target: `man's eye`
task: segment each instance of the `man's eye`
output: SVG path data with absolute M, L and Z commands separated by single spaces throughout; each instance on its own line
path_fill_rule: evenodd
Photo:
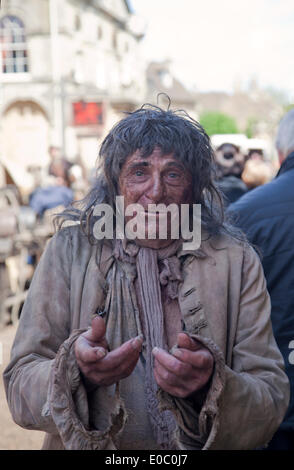
M 169 173 L 168 176 L 172 178 L 177 178 L 180 176 L 176 173 Z
M 135 175 L 138 176 L 143 176 L 144 174 L 144 172 L 140 170 L 136 170 Z

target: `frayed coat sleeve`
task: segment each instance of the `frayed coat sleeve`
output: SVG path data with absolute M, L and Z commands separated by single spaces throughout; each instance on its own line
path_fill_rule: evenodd
M 63 229 L 51 239 L 39 262 L 31 284 L 27 298 L 23 307 L 21 317 L 11 353 L 11 360 L 4 373 L 4 383 L 8 402 L 14 421 L 21 426 L 29 429 L 40 430 L 50 433 L 57 434 L 56 427 L 49 413 L 43 412 L 46 402 L 51 370 L 54 365 L 56 354 L 61 344 L 70 336 L 70 282 L 72 255 L 70 234 L 67 229 Z
M 213 390 L 204 404 L 199 417 L 199 425 L 202 435 L 208 436 L 203 449 L 252 449 L 261 447 L 267 444 L 280 424 L 286 412 L 289 400 L 289 383 L 284 370 L 284 363 L 273 336 L 270 317 L 271 307 L 261 263 L 253 249 L 247 248 L 244 255 L 240 306 L 233 350 L 231 367 L 224 366 L 222 390 L 216 403 L 213 397 Z

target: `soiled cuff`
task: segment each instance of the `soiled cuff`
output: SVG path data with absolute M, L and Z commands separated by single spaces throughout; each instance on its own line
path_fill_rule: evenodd
M 57 354 L 52 367 L 49 385 L 47 405 L 43 411 L 46 413 L 50 412 L 51 415 L 65 448 L 71 450 L 87 450 L 114 449 L 113 438 L 123 427 L 125 423 L 126 415 L 124 407 L 119 397 L 118 389 L 115 395 L 113 402 L 113 412 L 111 418 L 111 422 L 108 428 L 102 431 L 94 429 L 90 429 L 89 422 L 89 415 L 87 391 L 83 382 L 76 360 L 74 350 L 74 344 L 76 340 L 85 330 L 74 330 L 71 335 L 61 346 Z
M 158 395 L 161 410 L 168 410 L 172 411 L 176 419 L 179 429 L 177 437 L 177 441 L 180 448 L 208 449 L 215 438 L 219 427 L 219 400 L 225 385 L 225 362 L 222 353 L 218 347 L 211 339 L 202 337 L 198 335 L 189 335 L 194 339 L 202 343 L 212 354 L 214 359 L 214 368 L 213 373 L 207 385 L 203 389 L 189 397 L 184 399 L 175 397 L 160 389 Z M 188 448 L 185 444 L 189 442 Z

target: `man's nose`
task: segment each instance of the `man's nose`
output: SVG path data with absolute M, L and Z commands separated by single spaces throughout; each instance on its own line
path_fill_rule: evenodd
M 160 203 L 164 195 L 165 190 L 164 185 L 161 179 L 160 175 L 154 175 L 151 181 L 150 180 L 150 185 L 146 193 L 147 197 L 154 203 Z

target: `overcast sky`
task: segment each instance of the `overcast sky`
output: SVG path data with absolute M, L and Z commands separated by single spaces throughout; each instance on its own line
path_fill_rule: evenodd
M 260 86 L 265 87 L 271 86 L 285 91 L 294 99 L 294 0 L 131 0 L 132 7 L 136 13 L 145 19 L 147 27 L 144 43 L 144 53 L 152 60 L 172 59 L 175 73 L 190 86 L 196 86 L 200 91 L 215 90 L 231 91 L 234 83 L 239 82 L 244 88 L 250 79 L 256 78 Z

